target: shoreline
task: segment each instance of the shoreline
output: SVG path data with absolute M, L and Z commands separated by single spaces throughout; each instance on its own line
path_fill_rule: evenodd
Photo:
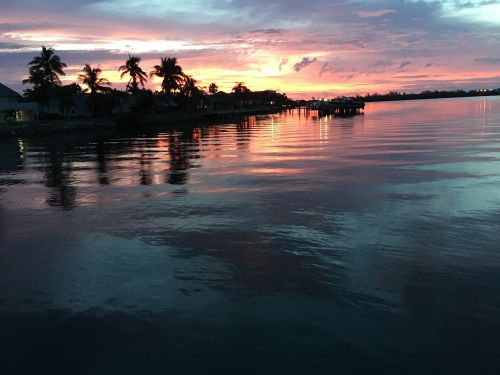
M 117 114 L 116 116 L 96 119 L 91 118 L 81 119 L 67 119 L 27 122 L 16 122 L 0 123 L 0 139 L 12 137 L 46 135 L 66 133 L 77 133 L 85 131 L 107 131 L 156 128 L 192 125 L 197 126 L 205 126 L 213 124 L 222 124 L 236 121 L 248 116 L 278 113 L 286 109 L 279 107 L 264 108 L 232 109 L 199 111 L 193 112 L 175 112 L 160 114 L 146 114 L 134 112 Z M 433 100 L 452 99 L 458 99 L 499 96 L 497 95 L 483 95 L 481 96 L 441 97 L 429 98 L 400 98 L 376 100 L 366 100 L 365 103 L 370 103 Z
M 144 129 L 148 128 L 169 127 L 190 124 L 204 126 L 216 123 L 223 123 L 240 119 L 248 116 L 278 113 L 284 109 L 280 107 L 271 107 L 273 108 L 253 109 L 227 110 L 211 111 L 189 112 L 176 112 L 164 114 L 120 113 L 116 117 L 93 119 L 65 119 L 46 121 L 0 123 L 0 138 L 43 135 L 89 131 Z

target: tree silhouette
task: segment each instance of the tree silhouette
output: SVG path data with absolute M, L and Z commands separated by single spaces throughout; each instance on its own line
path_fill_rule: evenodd
M 61 83 L 59 75 L 65 76 L 65 72 L 62 70 L 68 66 L 61 61 L 59 56 L 55 54 L 55 50 L 52 48 L 48 48 L 42 45 L 42 50 L 39 56 L 35 56 L 31 62 L 29 62 L 29 77 L 23 81 L 23 84 L 30 83 L 35 86 L 44 86 L 49 87 L 60 86 Z
M 246 87 L 244 82 L 237 82 L 235 86 L 232 89 L 232 91 L 236 94 L 242 94 L 251 92 L 249 88 L 247 86 Z
M 130 75 L 130 79 L 127 85 L 127 91 L 131 92 L 135 96 L 137 96 L 139 89 L 139 83 L 144 89 L 144 85 L 147 80 L 147 75 L 138 64 L 142 61 L 140 57 L 134 56 L 129 54 L 129 57 L 125 64 L 119 67 L 118 71 L 122 72 L 120 76 L 122 79 L 126 74 Z
M 63 68 L 67 68 L 67 65 L 61 61 L 60 57 L 56 55 L 54 49 L 42 46 L 42 50 L 39 56 L 35 56 L 32 61 L 29 62 L 29 76 L 21 82 L 24 84 L 29 83 L 33 85 L 33 96 L 37 98 L 38 103 L 47 105 L 47 112 L 49 112 L 50 94 L 54 88 L 61 85 L 59 75 L 64 76 L 65 74 Z
M 180 98 L 184 105 L 188 108 L 195 108 L 199 104 L 201 99 L 204 94 L 202 89 L 196 85 L 197 81 L 193 77 L 188 75 L 184 75 L 183 80 L 180 87 Z
M 173 96 L 176 91 L 180 88 L 182 81 L 183 83 L 184 75 L 182 69 L 177 63 L 177 59 L 174 57 L 169 57 L 165 58 L 161 58 L 161 65 L 155 65 L 150 73 L 150 77 L 156 76 L 163 79 L 161 84 L 163 92 L 169 96 Z
M 65 115 L 63 116 L 68 117 L 71 108 L 75 106 L 75 102 L 77 97 L 83 92 L 81 88 L 78 84 L 74 83 L 69 85 L 65 85 L 57 88 L 55 92 L 57 97 L 59 98 L 59 108 L 61 112 Z
M 110 89 L 104 85 L 110 86 L 111 84 L 108 79 L 99 77 L 102 72 L 101 68 L 93 68 L 87 63 L 82 70 L 84 74 L 79 74 L 78 78 L 83 84 L 89 87 L 83 91 L 88 92 L 89 90 L 91 94 L 101 93 L 105 93 Z
M 218 88 L 219 89 L 217 84 L 215 83 L 211 83 L 209 86 L 208 90 L 210 94 L 214 94 L 218 92 Z
M 196 85 L 197 81 L 191 76 L 187 75 L 184 75 L 183 79 L 180 86 L 180 94 L 184 96 L 189 98 L 194 97 L 200 94 L 201 94 L 201 90 Z
M 93 113 L 96 115 L 96 98 L 98 94 L 103 94 L 109 92 L 111 88 L 107 87 L 112 84 L 105 78 L 101 78 L 99 77 L 102 72 L 101 68 L 93 68 L 88 64 L 86 64 L 83 69 L 83 74 L 79 74 L 78 78 L 83 84 L 89 87 L 83 91 L 86 92 L 90 92 L 90 102 Z

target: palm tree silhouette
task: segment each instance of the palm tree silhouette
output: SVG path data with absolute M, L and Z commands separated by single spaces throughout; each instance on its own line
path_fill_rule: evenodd
M 35 56 L 32 61 L 29 62 L 29 76 L 21 82 L 24 84 L 29 83 L 33 85 L 33 90 L 39 99 L 39 104 L 43 103 L 47 105 L 47 112 L 50 112 L 50 95 L 52 90 L 56 87 L 61 85 L 59 75 L 64 76 L 65 74 L 63 68 L 67 68 L 67 65 L 61 61 L 60 57 L 56 55 L 54 49 L 43 46 L 40 56 Z
M 109 88 L 104 86 L 105 85 L 109 86 L 111 84 L 108 79 L 99 77 L 102 72 L 101 68 L 93 68 L 88 64 L 86 64 L 83 69 L 83 74 L 79 74 L 78 79 L 84 84 L 89 87 L 83 91 L 88 92 L 89 90 L 91 94 L 102 93 L 108 92 Z
M 122 78 L 129 73 L 130 79 L 127 85 L 127 91 L 129 91 L 135 96 L 137 96 L 139 89 L 139 83 L 144 89 L 144 85 L 147 80 L 147 75 L 138 64 L 142 61 L 140 57 L 134 56 L 129 54 L 129 57 L 125 64 L 119 67 L 118 71 L 122 72 L 119 78 Z
M 67 65 L 61 61 L 59 56 L 55 54 L 55 50 L 52 48 L 48 48 L 42 45 L 42 50 L 39 56 L 35 56 L 29 64 L 30 67 L 29 72 L 29 77 L 23 81 L 23 84 L 27 83 L 31 83 L 35 85 L 51 87 L 56 86 L 60 86 L 61 82 L 59 78 L 59 75 L 65 76 L 63 69 L 67 67 Z
M 150 77 L 158 76 L 157 77 L 163 78 L 161 85 L 163 92 L 169 96 L 171 96 L 179 89 L 184 77 L 182 69 L 177 63 L 177 59 L 174 57 L 169 57 L 165 58 L 161 57 L 161 65 L 155 65 L 150 73 Z
M 180 86 L 180 94 L 187 97 L 192 97 L 196 96 L 201 93 L 200 87 L 196 86 L 197 81 L 191 76 L 189 75 L 184 75 L 182 82 Z
M 108 79 L 99 77 L 102 72 L 101 68 L 93 68 L 88 64 L 86 64 L 83 69 L 83 74 L 79 74 L 78 78 L 83 84 L 89 87 L 83 91 L 86 92 L 90 92 L 90 97 L 91 105 L 94 115 L 96 114 L 96 98 L 97 94 L 101 94 L 109 92 L 110 88 L 105 86 L 112 85 Z
M 22 80 L 23 85 L 28 83 L 31 84 L 36 88 L 42 87 L 45 83 L 44 77 L 44 73 L 41 67 L 37 66 L 31 66 L 29 70 L 29 74 L 28 78 Z
M 250 90 L 247 86 L 246 87 L 244 82 L 236 82 L 236 84 L 232 89 L 232 91 L 236 94 L 240 94 L 249 93 L 250 91 Z
M 211 83 L 208 88 L 208 90 L 210 94 L 214 94 L 218 92 L 218 87 L 216 83 Z

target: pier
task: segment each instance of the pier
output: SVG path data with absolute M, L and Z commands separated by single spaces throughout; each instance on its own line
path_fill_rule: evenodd
M 349 97 L 343 97 L 338 99 L 321 101 L 316 101 L 309 103 L 308 108 L 312 109 L 317 110 L 320 115 L 329 115 L 331 114 L 341 116 L 347 116 L 354 115 L 360 113 L 364 109 L 365 105 L 364 101 L 359 100 Z

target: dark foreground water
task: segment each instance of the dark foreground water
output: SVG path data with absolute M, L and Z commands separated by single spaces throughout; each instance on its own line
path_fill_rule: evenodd
M 500 98 L 462 99 L 369 104 L 365 115 L 348 118 L 322 118 L 297 112 L 250 119 L 242 123 L 190 129 L 93 135 L 78 134 L 0 141 L 0 374 L 486 374 L 500 374 Z

